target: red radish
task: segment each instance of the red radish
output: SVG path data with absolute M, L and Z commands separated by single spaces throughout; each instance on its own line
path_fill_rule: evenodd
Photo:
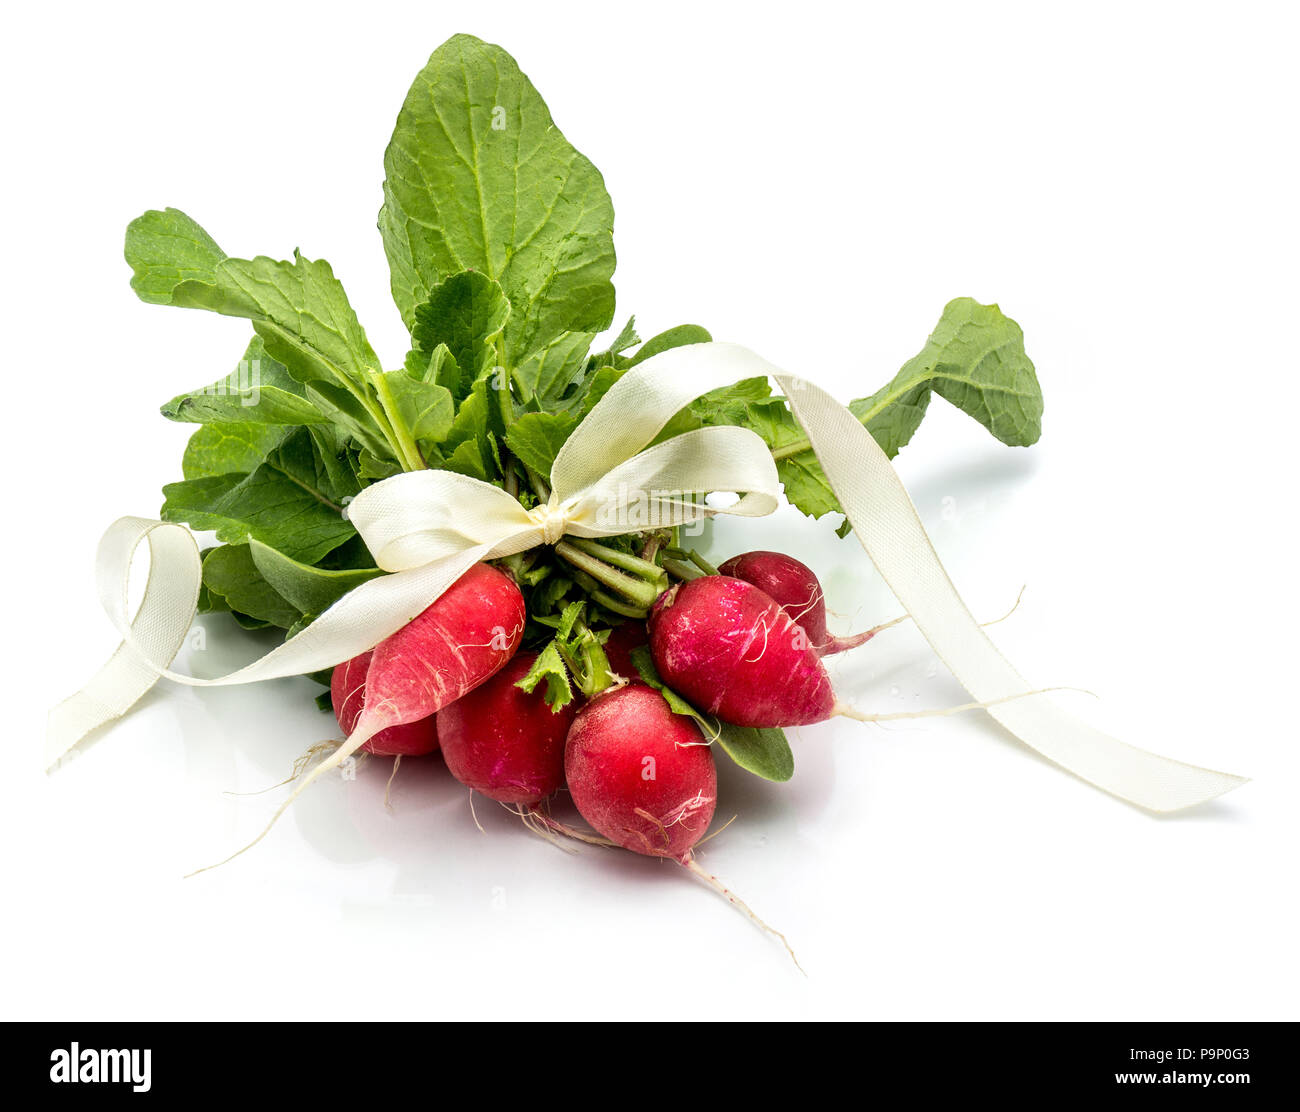
M 346 741 L 304 777 L 258 837 L 231 856 L 237 856 L 258 843 L 295 799 L 317 778 L 334 769 L 384 729 L 425 719 L 487 680 L 507 663 L 518 649 L 525 625 L 525 602 L 513 579 L 490 565 L 477 563 L 411 622 L 375 647 L 366 676 L 362 711 Z
M 331 680 L 331 699 L 337 720 L 345 735 L 352 733 L 361 714 L 364 701 L 365 677 L 370 665 L 372 652 L 368 651 L 334 668 Z M 361 747 L 364 751 L 381 756 L 422 756 L 435 752 L 439 746 L 434 720 L 432 716 L 415 721 L 382 729 Z
M 974 702 L 937 710 L 869 715 L 838 702 L 822 662 L 806 633 L 775 600 L 754 585 L 731 576 L 704 576 L 675 586 L 658 597 L 648 622 L 651 650 L 656 668 L 666 684 L 700 709 L 734 725 L 763 728 L 812 724 L 840 715 L 871 723 L 925 717 L 983 708 L 1038 692 L 1027 691 L 985 703 Z
M 704 834 L 714 813 L 717 787 L 713 755 L 695 721 L 673 713 L 660 693 L 644 685 L 613 688 L 593 698 L 578 714 L 568 734 L 565 750 L 565 771 L 571 796 L 580 813 L 594 829 L 624 848 L 641 854 L 673 858 L 685 863 L 692 847 Z
M 353 730 L 367 732 L 367 738 L 383 728 L 425 718 L 470 691 L 501 669 L 517 650 L 526 621 L 523 597 L 513 580 L 491 565 L 477 564 L 467 572 L 416 618 L 376 647 L 366 677 L 363 712 Z
M 649 643 L 645 621 L 629 620 L 614 628 L 603 647 L 610 666 L 615 673 L 632 684 L 643 683 L 640 674 L 632 660 L 631 655 L 634 650 Z
M 826 720 L 839 710 L 828 676 L 804 629 L 766 593 L 744 580 L 720 575 L 702 577 L 676 586 L 659 597 L 649 619 L 650 642 L 655 665 L 664 681 L 699 709 L 736 725 L 764 727 L 802 725 Z
M 576 702 L 552 711 L 543 697 L 543 686 L 528 694 L 515 684 L 526 675 L 538 657 L 533 651 L 516 655 L 501 671 L 471 692 L 445 707 L 436 715 L 436 732 L 449 770 L 463 784 L 495 800 L 507 803 L 537 803 L 555 793 L 564 783 L 565 738 L 577 712 Z
M 780 605 L 805 631 L 812 646 L 818 655 L 828 655 L 856 647 L 871 639 L 880 630 L 874 629 L 848 637 L 836 637 L 827 630 L 824 593 L 815 573 L 805 564 L 785 554 L 761 550 L 734 556 L 717 569 L 723 575 L 743 580 L 759 588 Z
M 727 885 L 696 862 L 693 851 L 710 824 L 715 809 L 717 785 L 713 755 L 699 728 L 690 717 L 674 714 L 661 694 L 645 684 L 616 687 L 597 695 L 579 712 L 569 732 L 565 750 L 565 769 L 572 800 L 588 823 L 612 842 L 642 855 L 671 858 L 704 881 L 764 930 L 780 938 L 798 967 L 798 961 L 784 935 L 764 923 Z

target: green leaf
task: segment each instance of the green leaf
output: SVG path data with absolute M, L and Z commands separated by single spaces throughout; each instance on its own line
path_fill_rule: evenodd
M 603 331 L 613 318 L 613 208 L 598 170 L 563 137 L 538 93 L 505 50 L 467 35 L 457 35 L 438 48 L 409 90 L 385 155 L 384 203 L 378 219 L 389 263 L 393 296 L 408 328 L 414 328 L 416 308 L 452 273 L 473 269 L 499 282 L 512 308 L 503 334 L 507 369 L 564 331 Z
M 376 564 L 363 539 L 359 535 L 355 535 L 342 545 L 332 550 L 315 565 L 323 570 L 366 570 L 375 569 Z
M 427 441 L 432 445 L 440 444 L 448 435 L 453 425 L 455 406 L 451 393 L 446 387 L 433 382 L 422 382 L 402 369 L 385 373 L 384 378 L 396 407 L 398 417 L 418 443 Z
M 690 409 L 705 424 L 746 424 L 751 403 L 766 401 L 771 395 L 771 386 L 767 378 L 761 376 L 740 381 L 730 386 L 720 388 L 702 396 L 691 403 Z
M 980 422 L 1003 443 L 1019 447 L 1035 443 L 1041 432 L 1042 397 L 1032 362 L 1025 353 L 1021 328 L 995 305 L 982 305 L 967 297 L 952 300 L 920 353 L 908 362 L 888 385 L 869 397 L 853 401 L 848 406 L 891 458 L 909 441 L 923 419 L 932 390 Z M 788 500 L 814 518 L 841 508 L 800 427 L 782 399 L 749 404 L 749 425 L 771 446 Z
M 764 779 L 775 782 L 787 782 L 794 774 L 793 754 L 783 730 L 776 728 L 758 728 L 738 726 L 723 722 L 716 742 L 740 767 Z
M 919 427 L 928 408 L 931 392 L 928 384 L 920 383 L 898 393 L 891 383 L 869 398 L 851 401 L 848 407 L 867 428 L 889 457 L 893 458 L 909 441 Z
M 513 424 L 506 436 L 507 445 L 519 460 L 539 475 L 545 477 L 549 476 L 552 465 L 560 449 L 579 422 L 576 417 L 554 413 L 538 412 L 522 414 Z
M 635 316 L 630 316 L 628 320 L 607 350 L 609 355 L 616 355 L 640 343 L 641 339 L 635 329 Z
M 485 458 L 486 441 L 467 440 L 459 445 L 445 458 L 444 469 L 484 481 L 490 481 L 490 470 Z
M 263 577 L 254 563 L 247 544 L 231 545 L 227 544 L 210 550 L 203 560 L 203 582 L 210 592 L 223 598 L 231 609 L 264 623 L 287 630 L 301 618 L 299 609 L 277 592 Z
M 712 336 L 706 329 L 697 325 L 686 324 L 674 327 L 647 340 L 642 346 L 627 362 L 626 367 L 632 367 L 662 352 L 677 347 L 698 343 L 711 342 Z
M 489 436 L 489 419 L 488 380 L 480 380 L 459 408 L 450 431 L 441 447 L 445 468 L 488 482 L 495 462 Z
M 625 358 L 615 355 L 613 363 L 596 366 L 586 384 L 580 388 L 577 398 L 567 399 L 570 407 L 579 401 L 578 413 L 584 418 L 626 371 L 651 356 L 678 346 L 712 341 L 708 331 L 697 325 L 682 325 L 668 330 L 647 341 L 633 357 Z M 657 440 L 662 440 L 703 423 L 728 423 L 745 424 L 743 417 L 736 406 L 735 420 L 722 421 L 712 412 L 714 405 L 700 398 L 670 422 L 670 427 L 662 430 Z M 720 396 L 728 391 L 742 391 L 758 396 L 753 383 L 767 380 L 746 380 L 746 382 L 714 392 Z M 697 415 L 697 407 L 703 407 L 698 413 L 708 413 L 708 420 L 703 420 Z M 594 361 L 599 364 L 600 356 Z
M 365 407 L 352 392 L 343 386 L 323 381 L 309 383 L 305 389 L 306 397 L 341 432 L 355 439 L 360 447 L 370 452 L 376 459 L 393 461 L 393 467 L 399 470 L 391 445 L 377 428 Z
M 176 397 L 161 408 L 162 415 L 174 421 L 195 422 L 256 423 L 278 425 L 304 425 L 326 421 L 326 417 L 306 398 L 303 386 L 291 377 L 283 365 L 266 353 L 262 338 L 254 336 L 234 372 L 211 385 Z
M 183 457 L 182 465 L 184 478 L 188 480 L 233 474 L 243 475 L 256 469 L 284 438 L 287 432 L 283 427 L 254 424 L 232 424 L 206 424 L 197 429 L 188 441 Z
M 983 305 L 969 298 L 958 298 L 948 304 L 939 323 L 922 352 L 905 366 L 919 379 L 929 380 L 935 392 L 983 425 L 1002 443 L 1012 446 L 1030 446 L 1040 438 L 1043 400 L 1035 369 L 1025 351 L 1022 330 L 1015 321 L 1005 316 L 997 305 Z
M 125 240 L 125 256 L 134 271 L 131 285 L 141 300 L 152 303 L 168 304 L 174 287 L 187 280 L 210 281 L 216 265 L 227 256 L 203 229 L 180 210 L 169 208 L 161 211 L 150 210 L 128 224 Z
M 909 441 L 923 418 L 931 390 L 978 421 L 1003 443 L 1013 446 L 1029 446 L 1040 437 L 1043 401 L 1033 364 L 1025 353 L 1022 332 L 1017 323 L 1004 315 L 997 305 L 983 305 L 967 297 L 951 300 L 920 353 L 907 362 L 891 382 L 869 398 L 855 400 L 849 407 L 891 458 Z
M 450 276 L 431 290 L 427 299 L 416 308 L 412 335 L 418 353 L 431 353 L 440 345 L 445 345 L 454 360 L 460 378 L 454 382 L 444 382 L 452 391 L 457 401 L 463 399 L 478 378 L 499 363 L 496 342 L 501 336 L 510 313 L 510 306 L 498 282 L 478 271 L 465 271 Z
M 580 417 L 586 417 L 595 406 L 614 384 L 625 373 L 626 369 L 612 366 L 598 368 L 591 378 L 588 387 L 584 393 L 579 413 Z
M 319 614 L 360 584 L 386 573 L 377 568 L 361 568 L 342 570 L 327 570 L 294 560 L 254 539 L 247 546 L 253 563 L 263 579 L 302 614 L 309 615 Z
M 575 626 L 582 617 L 585 606 L 584 602 L 578 601 L 565 607 L 556 625 L 556 638 L 567 643 L 570 639 Z
M 346 430 L 332 423 L 308 426 L 308 433 L 327 484 L 332 490 L 350 492 L 361 487 L 351 441 Z
M 635 317 L 632 315 L 607 349 L 593 357 L 596 366 L 611 365 L 615 363 L 616 357 L 626 350 L 639 344 L 641 340 L 635 329 Z
M 553 639 L 542 651 L 527 674 L 516 682 L 516 686 L 528 693 L 532 693 L 541 682 L 546 681 L 545 700 L 553 712 L 573 701 L 573 695 L 567 667 Z
M 217 264 L 210 279 L 184 281 L 173 289 L 170 304 L 251 319 L 269 354 L 283 364 L 293 378 L 304 383 L 321 381 L 367 388 L 371 374 L 380 370 L 380 363 L 328 262 L 308 260 L 296 253 L 293 263 L 260 256 L 250 260 L 227 258 Z
M 514 375 L 523 395 L 525 403 L 543 411 L 570 407 L 561 404 L 565 394 L 582 376 L 587 366 L 588 352 L 595 334 L 588 332 L 564 332 L 542 349 L 532 354 L 518 366 Z M 570 405 L 576 399 L 570 398 Z
M 401 466 L 390 458 L 376 456 L 367 449 L 362 449 L 359 455 L 358 476 L 368 484 L 391 477 L 402 472 Z
M 312 564 L 356 534 L 354 528 L 341 516 L 341 501 L 360 490 L 336 488 L 315 452 L 305 428 L 293 431 L 251 474 L 223 474 L 187 480 L 164 487 L 163 521 L 184 521 L 196 529 L 211 529 L 225 543 L 240 544 L 254 538 L 301 562 Z

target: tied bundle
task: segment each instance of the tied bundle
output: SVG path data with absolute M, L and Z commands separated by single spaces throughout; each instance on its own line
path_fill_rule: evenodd
M 714 812 L 712 741 L 751 773 L 788 780 L 794 763 L 781 727 L 850 712 L 835 700 L 817 655 L 863 643 L 868 635 L 827 640 L 819 586 L 805 599 L 782 599 L 775 579 L 763 588 L 680 548 L 681 531 L 716 515 L 762 517 L 786 500 L 813 518 L 839 512 L 890 590 L 974 702 L 1028 747 L 1097 787 L 1151 811 L 1177 811 L 1234 789 L 1243 779 L 1133 748 L 1086 725 L 1028 684 L 989 639 L 953 587 L 890 460 L 914 435 L 934 394 L 958 407 L 1011 447 L 1038 440 L 1043 398 L 1018 325 L 996 307 L 960 297 L 949 304 L 922 350 L 879 390 L 843 405 L 817 386 L 691 324 L 640 341 L 631 319 L 604 351 L 592 344 L 614 321 L 612 206 L 598 170 L 568 143 L 530 82 L 502 49 L 461 34 L 439 47 L 410 89 L 386 153 L 380 223 L 394 299 L 412 341 L 400 368 L 385 371 L 328 262 L 230 257 L 202 227 L 176 208 L 147 212 L 128 227 L 125 252 L 140 299 L 243 319 L 254 331 L 235 373 L 164 405 L 165 417 L 199 425 L 185 452 L 183 480 L 165 486 L 161 520 L 125 516 L 106 531 L 96 559 L 100 598 L 123 641 L 101 672 L 51 713 L 44 756 L 52 766 L 92 731 L 125 714 L 160 678 L 203 687 L 306 674 L 328 685 L 347 738 L 295 790 L 382 738 L 392 729 L 425 720 L 460 780 L 497 799 L 535 807 L 567 779 L 580 811 L 609 842 L 688 863 Z M 247 628 L 281 628 L 285 643 L 231 674 L 202 680 L 172 669 L 197 614 L 221 612 Z M 506 784 L 477 775 L 478 718 L 470 700 L 499 684 L 497 723 L 512 715 L 537 733 L 536 752 L 490 754 L 489 765 L 521 768 Z M 678 651 L 693 608 L 741 622 L 725 649 L 695 657 Z M 620 794 L 598 777 L 632 758 L 659 769 Z M 143 548 L 150 556 L 146 590 L 134 616 L 126 602 L 132 562 Z M 785 684 L 802 709 L 765 719 L 768 695 Z M 742 668 L 770 653 L 783 678 L 764 687 Z M 219 542 L 202 551 L 191 528 Z

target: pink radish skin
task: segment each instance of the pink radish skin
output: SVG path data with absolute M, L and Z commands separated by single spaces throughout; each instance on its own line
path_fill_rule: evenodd
M 859 646 L 872 638 L 878 630 L 870 630 L 861 634 L 845 637 L 834 636 L 827 630 L 824 592 L 814 572 L 802 562 L 782 553 L 760 550 L 735 556 L 718 567 L 721 574 L 749 582 L 767 594 L 803 627 L 814 650 L 821 656 L 837 653 Z
M 578 714 L 568 734 L 565 750 L 565 771 L 571 796 L 581 815 L 598 832 L 624 848 L 645 855 L 671 858 L 687 864 L 692 848 L 706 832 L 715 810 L 717 787 L 713 755 L 697 725 L 688 717 L 674 714 L 660 693 L 645 685 L 616 687 L 594 697 Z
M 542 686 L 530 694 L 515 686 L 538 658 L 535 652 L 518 653 L 501 671 L 466 695 L 444 707 L 436 716 L 436 731 L 449 771 L 464 785 L 492 799 L 506 803 L 537 803 L 555 793 L 564 783 L 565 738 L 578 710 L 575 702 L 553 712 L 544 699 Z
M 613 671 L 631 684 L 639 684 L 643 683 L 639 673 L 632 660 L 631 655 L 634 650 L 648 643 L 648 633 L 644 621 L 630 620 L 614 628 L 604 646 L 606 656 Z
M 365 679 L 373 653 L 369 651 L 335 667 L 331 679 L 331 699 L 337 721 L 345 735 L 352 733 L 362 712 L 365 688 Z M 383 729 L 362 746 L 362 750 L 378 756 L 423 756 L 435 752 L 439 746 L 434 718 L 430 716 L 419 720 Z
M 486 681 L 515 655 L 525 626 L 524 600 L 514 581 L 491 565 L 479 564 L 471 568 L 428 608 L 374 649 L 366 677 L 363 710 L 353 730 L 371 737 L 383 729 L 426 718 Z
M 673 587 L 658 598 L 648 622 L 654 665 L 665 682 L 699 709 L 736 725 L 759 727 L 783 727 L 821 722 L 841 712 L 825 670 L 805 631 L 770 596 L 752 584 L 730 576 L 706 576 Z

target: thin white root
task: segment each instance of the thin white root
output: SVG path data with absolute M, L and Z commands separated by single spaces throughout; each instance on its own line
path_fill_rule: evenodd
M 807 976 L 806 972 L 800 964 L 794 951 L 784 934 L 770 926 L 754 913 L 752 909 L 723 883 L 718 877 L 710 873 L 698 864 L 693 855 L 689 853 L 678 861 L 682 866 L 705 882 L 764 931 L 780 939 L 795 965 L 801 973 Z
M 981 628 L 987 628 L 1004 621 L 1013 615 L 1019 607 L 1023 598 L 1027 585 L 1022 585 L 1013 605 L 1009 611 L 1000 617 L 988 622 L 981 623 Z
M 319 777 L 337 767 L 347 758 L 361 748 L 377 731 L 379 727 L 356 731 L 338 747 L 332 755 L 312 769 L 302 781 L 274 813 L 267 825 L 251 842 L 222 860 L 185 875 L 186 879 L 228 863 L 257 845 L 270 831 L 279 819 L 305 789 Z
M 550 832 L 583 843 L 604 848 L 617 848 L 617 843 L 595 832 L 589 832 L 562 822 L 543 810 L 540 805 L 534 805 L 528 810 L 533 820 Z
M 391 802 L 391 789 L 401 763 L 402 758 L 402 754 L 397 754 L 394 759 L 392 771 L 386 785 L 384 799 L 384 805 L 387 810 L 391 812 L 393 810 Z
M 832 715 L 838 715 L 869 723 L 875 723 L 900 720 L 944 716 L 973 710 L 986 709 L 1007 702 L 1031 696 L 1055 691 L 1070 690 L 1093 694 L 1082 689 L 1065 686 L 1057 686 L 1017 693 L 986 702 L 971 702 L 950 707 L 908 712 L 900 712 L 880 714 L 869 714 L 845 704 L 837 703 L 832 711 Z
M 577 850 L 561 843 L 532 810 L 521 804 L 512 805 L 503 803 L 501 805 L 519 817 L 524 827 L 534 834 L 567 853 L 574 854 Z
M 867 631 L 869 636 L 873 636 L 888 629 L 899 625 L 907 621 L 911 620 L 911 615 L 906 614 L 878 625 Z
M 738 815 L 733 815 L 729 820 L 716 830 L 708 834 L 695 844 L 695 848 L 697 848 L 721 833 L 737 820 Z
M 469 804 L 473 821 L 480 833 L 487 833 L 484 829 L 477 818 L 474 802 L 474 793 L 472 788 L 469 792 Z
M 251 792 L 234 792 L 228 791 L 221 793 L 229 797 L 238 798 L 250 797 L 267 793 L 281 787 L 288 785 L 297 779 L 311 762 L 322 753 L 330 751 L 340 743 L 336 738 L 319 742 L 311 746 L 293 762 L 291 774 L 287 778 L 266 788 Z
M 847 635 L 841 638 L 832 638 L 832 643 L 839 642 L 849 642 L 846 648 L 855 648 L 869 640 L 879 633 L 911 620 L 911 615 L 905 614 L 876 626 L 859 635 Z M 1026 589 L 1028 585 L 1022 585 L 1015 601 L 1011 608 L 1000 617 L 980 624 L 982 628 L 987 628 L 1000 623 L 1011 617 L 1019 607 Z

